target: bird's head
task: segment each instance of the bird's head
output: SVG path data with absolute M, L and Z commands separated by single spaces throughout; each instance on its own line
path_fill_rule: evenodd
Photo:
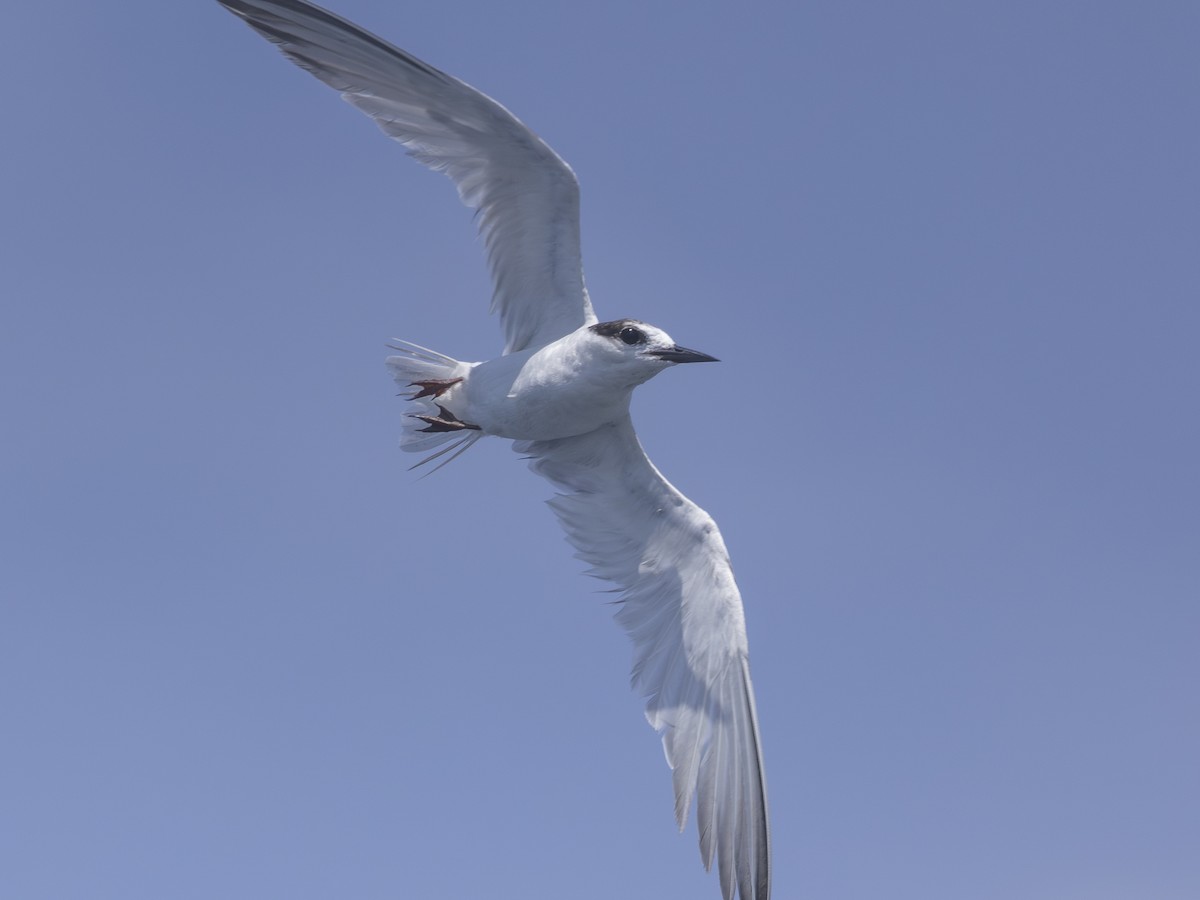
M 627 371 L 632 383 L 642 383 L 670 366 L 681 363 L 718 361 L 714 356 L 679 346 L 663 329 L 635 319 L 620 319 L 587 326 L 589 347 L 610 365 Z

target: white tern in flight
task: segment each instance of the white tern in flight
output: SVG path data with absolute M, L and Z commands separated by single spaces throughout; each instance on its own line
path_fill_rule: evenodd
M 402 448 L 449 461 L 488 434 L 509 439 L 560 492 L 550 503 L 583 561 L 622 591 L 618 620 L 635 643 L 634 684 L 647 698 L 646 716 L 662 738 L 673 777 L 676 819 L 682 830 L 695 799 L 702 860 L 707 869 L 715 856 L 724 899 L 767 900 L 770 890 L 769 828 L 761 748 L 750 675 L 743 609 L 725 546 L 712 518 L 667 482 L 642 451 L 628 413 L 633 388 L 676 364 L 715 361 L 713 357 L 680 346 L 662 329 L 634 319 L 598 322 L 584 284 L 581 264 L 578 185 L 574 173 L 553 150 L 498 103 L 465 84 L 306 0 L 218 0 L 298 64 L 340 93 L 420 162 L 451 177 L 463 202 L 476 211 L 494 284 L 492 309 L 499 312 L 506 340 L 503 356 L 469 364 L 402 341 L 387 364 L 416 410 L 402 430 Z

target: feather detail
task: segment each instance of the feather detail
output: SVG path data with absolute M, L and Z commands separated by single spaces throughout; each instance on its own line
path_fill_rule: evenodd
M 570 167 L 543 141 L 500 104 L 475 89 L 347 21 L 304 0 L 218 0 L 224 6 L 277 46 L 290 60 L 342 94 L 344 99 L 373 119 L 384 132 L 402 144 L 414 159 L 452 179 L 463 203 L 475 211 L 493 280 L 492 312 L 499 312 L 506 340 L 505 354 L 546 344 L 596 320 L 583 280 L 580 247 L 578 182 Z
M 661 734 L 666 758 L 673 771 L 676 821 L 682 830 L 695 799 L 701 856 L 707 869 L 715 858 L 725 900 L 767 900 L 770 892 L 770 842 L 764 771 L 754 703 L 742 606 L 724 543 L 711 517 L 670 485 L 644 454 L 628 417 L 583 435 L 551 441 L 518 442 L 513 448 L 531 458 L 531 467 L 562 491 L 549 502 L 590 574 L 609 580 L 621 591 L 616 619 L 634 643 L 633 686 L 647 699 L 647 721 Z

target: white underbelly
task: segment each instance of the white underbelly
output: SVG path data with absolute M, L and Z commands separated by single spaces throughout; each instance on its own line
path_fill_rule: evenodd
M 615 390 L 575 377 L 538 379 L 522 368 L 522 360 L 504 357 L 475 367 L 468 376 L 467 381 L 445 396 L 447 408 L 463 421 L 477 426 L 485 433 L 518 440 L 547 440 L 581 434 L 618 419 L 628 411 L 630 390 Z

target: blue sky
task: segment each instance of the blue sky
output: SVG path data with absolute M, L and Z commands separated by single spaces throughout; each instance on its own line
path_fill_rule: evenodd
M 1170 900 L 1200 896 L 1200 409 L 1199 10 L 1189 3 L 439 4 L 340 0 L 335 10 L 501 100 L 570 161 L 582 181 L 585 270 L 600 317 L 639 316 L 724 362 L 670 372 L 639 390 L 634 419 L 655 463 L 720 522 L 745 599 L 772 805 L 777 897 L 1011 900 Z M 668 769 L 628 684 L 629 647 L 541 501 L 551 493 L 501 442 L 485 443 L 430 479 L 416 480 L 396 447 L 402 410 L 381 361 L 393 335 L 473 360 L 500 348 L 480 247 L 452 190 L 213 2 L 61 2 L 6 11 L 0 286 L 0 710 L 0 895 L 33 898 L 719 897 L 698 861 L 694 832 L 674 834 Z

